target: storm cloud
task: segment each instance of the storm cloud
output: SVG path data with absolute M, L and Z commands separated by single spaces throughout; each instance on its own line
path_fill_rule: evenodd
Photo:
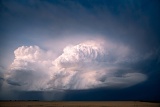
M 55 56 L 50 53 L 41 49 L 37 46 L 23 46 L 18 48 L 14 51 L 15 57 L 14 61 L 10 66 L 9 74 L 7 78 L 7 82 L 15 89 L 22 90 L 34 91 L 43 90 L 47 91 L 48 90 L 60 89 L 69 90 L 90 89 L 103 87 L 110 88 L 122 88 L 129 87 L 144 81 L 148 78 L 146 75 L 137 71 L 134 71 L 134 69 L 123 68 L 119 65 L 127 62 L 128 63 L 132 62 L 133 55 L 130 55 L 131 50 L 129 47 L 118 44 L 111 43 L 104 41 L 88 41 L 75 45 L 70 45 L 65 47 L 62 54 L 54 60 L 52 56 Z
M 109 89 L 114 91 L 110 93 L 120 93 L 116 90 L 124 90 L 122 97 L 129 88 L 128 94 L 134 90 L 137 96 L 133 98 L 138 98 L 139 95 L 144 92 L 143 96 L 145 100 L 146 98 L 157 99 L 157 93 L 160 88 L 159 82 L 160 46 L 160 32 L 159 28 L 160 11 L 159 0 L 150 1 L 138 0 L 81 0 L 70 1 L 66 0 L 56 0 L 52 1 L 48 0 L 43 1 L 23 0 L 25 1 L 9 0 L 1 0 L 0 3 L 0 60 L 0 99 L 11 99 L 18 98 L 21 91 L 26 97 L 29 92 L 31 92 L 31 97 L 36 92 L 41 92 L 58 93 L 57 90 L 64 90 L 63 94 L 69 92 L 68 94 L 76 92 L 80 92 L 92 93 L 88 98 L 90 99 L 94 98 L 105 99 L 109 95 L 104 95 Z M 90 90 L 98 90 L 97 97 L 93 97 L 93 93 Z M 71 100 L 79 98 L 75 95 Z M 85 99 L 86 97 L 82 95 L 81 99 Z M 134 91 L 131 96 L 135 96 Z M 128 100 L 128 95 L 124 97 Z M 137 90 L 145 90 L 140 92 L 137 91 Z M 48 94 L 46 94 L 45 98 L 47 98 Z M 15 94 L 11 91 L 16 91 Z M 147 94 L 149 97 L 145 98 Z M 9 97 L 6 96 L 10 93 Z

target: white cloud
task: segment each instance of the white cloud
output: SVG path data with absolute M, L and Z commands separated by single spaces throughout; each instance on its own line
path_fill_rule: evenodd
M 54 64 L 57 66 L 59 66 L 63 68 L 78 67 L 78 66 L 80 67 L 85 66 L 81 64 L 88 63 L 89 63 L 97 61 L 102 61 L 104 58 L 104 51 L 103 47 L 99 44 L 93 41 L 87 41 L 89 42 L 79 44 L 74 46 L 68 46 L 63 50 L 63 54 L 58 57 L 53 63 Z
M 63 53 L 58 57 L 54 60 L 54 54 L 49 51 L 42 50 L 37 46 L 22 46 L 15 50 L 14 55 L 15 53 L 15 58 L 13 62 L 10 67 L 9 75 L 6 80 L 10 86 L 15 89 L 30 90 L 43 90 L 66 89 L 88 89 L 102 87 L 123 88 L 131 86 L 139 83 L 145 81 L 147 77 L 143 74 L 139 72 L 134 72 L 131 70 L 126 68 L 126 69 L 119 67 L 119 65 L 127 60 L 128 62 L 132 60 L 131 55 L 131 50 L 127 47 L 121 44 L 114 44 L 110 42 L 98 41 L 87 41 L 74 46 L 70 45 L 63 49 Z M 124 72 L 120 72 L 120 70 Z
M 53 59 L 52 58 L 52 53 L 51 53 L 48 51 L 46 52 L 38 47 L 39 46 L 24 46 L 20 47 L 14 51 L 15 57 L 15 58 L 12 64 L 11 63 L 8 79 L 9 84 L 14 85 L 24 86 L 22 88 L 22 89 L 31 90 L 39 90 L 45 88 L 47 87 L 45 86 L 50 78 L 51 78 L 51 71 L 50 73 L 49 68 L 52 64 L 51 63 Z M 15 88 L 19 88 L 21 87 L 17 87 Z
M 29 68 L 31 69 L 35 68 L 37 64 L 41 66 L 39 67 L 45 67 L 45 68 L 49 66 L 50 66 L 50 64 L 53 58 L 53 54 L 52 53 L 48 51 L 46 52 L 38 47 L 38 46 L 24 46 L 20 47 L 14 51 L 15 57 L 14 61 L 11 65 L 11 69 L 18 69 L 20 66 L 20 70 L 21 68 L 24 69 L 24 68 L 29 69 Z

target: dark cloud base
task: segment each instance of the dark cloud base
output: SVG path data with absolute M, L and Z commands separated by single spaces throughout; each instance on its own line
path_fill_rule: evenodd
M 8 95 L 8 96 L 4 98 L 4 96 L 0 96 L 0 100 L 26 100 L 45 101 L 160 101 L 160 95 L 159 91 L 160 89 L 160 85 L 158 82 L 160 79 L 153 79 L 147 81 L 142 84 L 139 84 L 135 86 L 123 89 L 102 89 L 82 90 L 75 90 L 65 91 L 51 92 L 52 91 L 48 92 L 32 91 L 26 92 L 21 91 L 17 91 L 13 92 L 12 96 Z M 155 77 L 156 77 L 160 74 L 157 72 L 157 74 L 152 75 Z M 60 96 L 64 95 L 63 96 L 63 97 Z

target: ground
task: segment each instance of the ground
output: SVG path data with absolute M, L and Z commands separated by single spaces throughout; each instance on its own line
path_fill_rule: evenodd
M 59 102 L 55 101 L 49 102 L 33 101 L 1 101 L 0 103 L 0 107 L 160 107 L 160 103 L 147 102 L 131 101 L 99 101 L 95 102 L 91 101 L 81 101 L 77 102 L 77 101 L 72 102 L 74 101 Z

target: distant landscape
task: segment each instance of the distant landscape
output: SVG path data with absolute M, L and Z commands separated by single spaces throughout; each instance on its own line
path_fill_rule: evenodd
M 38 101 L 1 101 L 0 103 L 0 107 L 160 107 L 160 103 L 156 102 L 148 102 L 132 101 L 68 101 L 64 102 L 66 101 L 60 102 L 62 101 L 58 102 L 57 101 L 53 102 L 55 101 L 50 102 Z

